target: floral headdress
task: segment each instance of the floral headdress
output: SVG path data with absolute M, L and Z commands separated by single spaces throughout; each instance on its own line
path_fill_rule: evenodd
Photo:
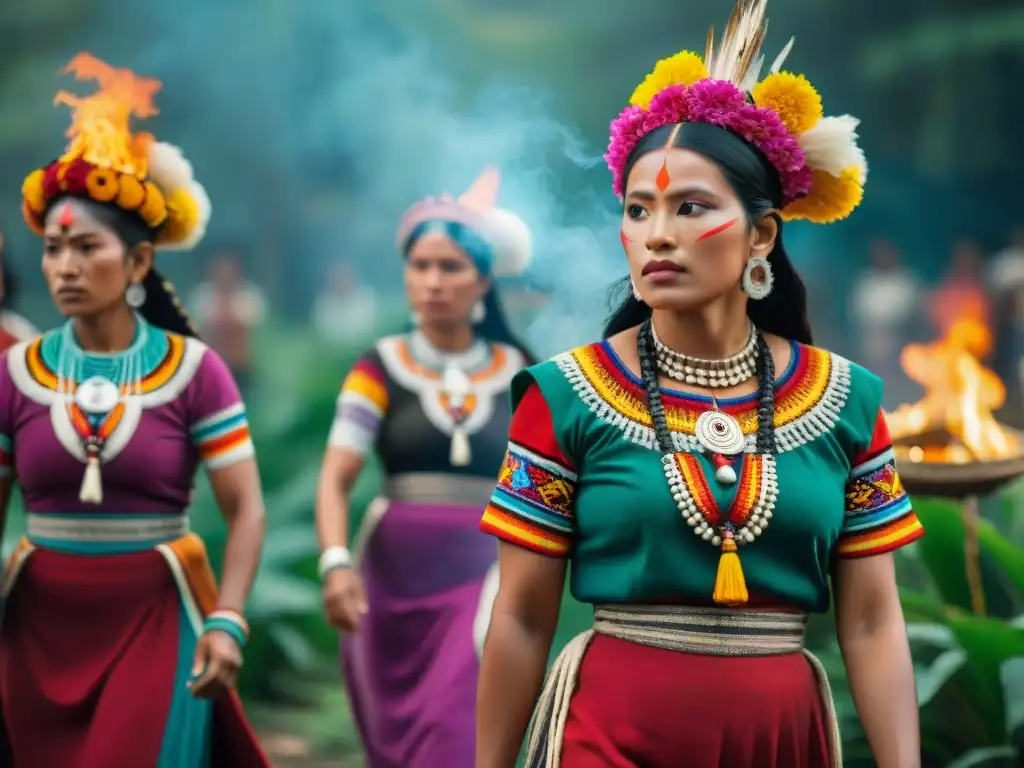
M 397 248 L 403 250 L 413 232 L 422 224 L 429 221 L 447 221 L 461 224 L 472 230 L 487 242 L 493 254 L 493 262 L 487 266 L 490 274 L 499 277 L 510 277 L 522 274 L 531 259 L 531 236 L 528 228 L 521 218 L 512 212 L 497 207 L 496 203 L 500 184 L 500 174 L 496 168 L 486 168 L 467 191 L 456 199 L 448 194 L 437 197 L 428 197 L 414 204 L 402 217 L 397 232 Z
M 705 56 L 685 51 L 660 61 L 633 93 L 628 107 L 612 122 L 607 161 L 614 178 L 613 189 L 620 198 L 624 193 L 624 171 L 628 158 L 643 136 L 662 126 L 685 122 L 702 122 L 726 129 L 760 150 L 779 174 L 783 195 L 782 216 L 786 219 L 804 219 L 817 223 L 828 223 L 847 217 L 861 202 L 867 174 L 867 161 L 857 143 L 857 119 L 850 116 L 824 117 L 820 95 L 805 77 L 780 69 L 793 44 L 792 39 L 772 65 L 766 78 L 760 79 L 764 58 L 760 51 L 768 25 L 765 16 L 766 0 L 738 0 L 717 50 L 714 45 L 714 29 L 709 31 Z
M 177 147 L 157 141 L 151 133 L 131 133 L 131 117 L 144 119 L 158 114 L 152 99 L 162 86 L 158 80 L 139 77 L 128 69 L 115 69 L 87 53 L 80 53 L 63 69 L 80 80 L 96 80 L 100 88 L 90 96 L 80 97 L 60 90 L 53 103 L 66 105 L 72 109 L 72 123 L 67 133 L 69 144 L 61 158 L 31 173 L 23 182 L 23 214 L 29 226 L 40 235 L 43 231 L 43 214 L 54 199 L 63 196 L 88 198 L 97 202 L 112 204 L 138 215 L 155 233 L 155 246 L 167 250 L 188 250 L 203 238 L 212 208 L 204 188 L 194 179 L 192 167 Z

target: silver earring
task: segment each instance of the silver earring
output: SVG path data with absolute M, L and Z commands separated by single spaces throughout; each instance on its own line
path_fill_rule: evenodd
M 632 294 L 633 298 L 637 301 L 642 301 L 641 296 L 634 281 L 631 279 L 630 281 Z
M 126 290 L 125 298 L 128 305 L 134 309 L 140 308 L 145 302 L 147 297 L 145 288 L 141 282 L 131 282 Z
M 774 278 L 770 262 L 764 257 L 756 256 L 749 259 L 745 265 L 742 277 L 742 288 L 752 300 L 762 300 L 770 294 L 773 288 Z M 754 276 L 759 269 L 760 275 Z
M 486 309 L 482 300 L 478 299 L 474 304 L 470 312 L 469 319 L 472 324 L 480 324 L 486 317 Z
M 418 312 L 412 312 L 410 318 L 411 323 L 413 327 L 419 327 L 421 323 L 421 319 Z

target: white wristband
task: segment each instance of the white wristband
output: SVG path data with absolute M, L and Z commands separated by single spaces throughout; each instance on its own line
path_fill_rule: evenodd
M 332 546 L 323 551 L 318 562 L 318 574 L 321 580 L 331 571 L 340 568 L 349 568 L 352 564 L 352 557 L 350 552 L 346 547 L 340 546 Z

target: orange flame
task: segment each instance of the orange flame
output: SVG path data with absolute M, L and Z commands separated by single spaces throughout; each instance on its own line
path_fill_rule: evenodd
M 94 165 L 130 174 L 144 180 L 148 174 L 148 156 L 154 137 L 148 133 L 131 134 L 130 121 L 133 116 L 144 120 L 159 113 L 152 100 L 163 85 L 159 80 L 139 77 L 127 69 L 116 69 L 87 53 L 78 53 L 62 71 L 72 74 L 79 80 L 95 80 L 100 88 L 93 94 L 82 98 L 63 90 L 55 96 L 54 103 L 69 106 L 72 110 L 72 122 L 66 134 L 70 142 L 60 162 L 67 163 L 80 158 Z
M 986 308 L 972 303 L 964 307 L 948 326 L 942 338 L 932 343 L 907 345 L 901 356 L 901 363 L 908 376 L 925 388 L 925 396 L 916 403 L 902 405 L 887 416 L 892 439 L 905 445 L 920 437 L 924 445 L 914 445 L 909 451 L 910 460 L 961 463 L 996 460 L 1019 455 L 1022 451 L 1021 441 L 1015 434 L 998 423 L 993 415 L 1006 401 L 1006 387 L 998 376 L 980 362 L 991 352 L 993 339 L 986 317 Z M 942 439 L 935 438 L 941 432 Z

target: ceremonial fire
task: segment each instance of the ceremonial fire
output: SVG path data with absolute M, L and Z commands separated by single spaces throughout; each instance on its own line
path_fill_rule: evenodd
M 887 417 L 904 485 L 910 493 L 962 500 L 961 517 L 964 527 L 965 574 L 975 615 L 986 613 L 978 529 L 978 497 L 994 491 L 1024 473 L 1024 444 L 1021 434 L 999 423 L 993 414 L 1006 403 L 1006 388 L 999 377 L 981 362 L 991 353 L 993 337 L 982 306 L 962 311 L 939 340 L 925 344 L 909 344 L 902 353 L 901 364 L 908 375 L 925 388 L 925 396 L 915 403 L 901 405 Z
M 1021 457 L 1024 453 L 1021 436 L 998 422 L 993 415 L 1006 401 L 1006 389 L 1000 378 L 982 363 L 992 350 L 992 335 L 981 308 L 976 311 L 965 311 L 939 340 L 925 344 L 909 344 L 902 353 L 901 364 L 908 375 L 925 388 L 925 396 L 915 403 L 902 405 L 887 415 L 891 435 L 902 463 L 901 474 L 914 474 L 908 463 L 932 463 L 964 465 L 980 462 L 997 462 Z

